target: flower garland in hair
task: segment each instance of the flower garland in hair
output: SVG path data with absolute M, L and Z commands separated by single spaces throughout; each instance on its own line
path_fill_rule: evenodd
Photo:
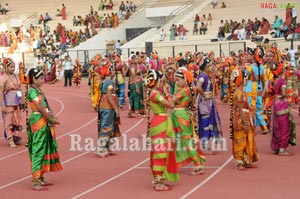
M 26 129 L 28 132 L 29 127 L 30 129 L 29 124 L 29 118 L 28 103 L 28 98 L 27 98 L 29 90 L 29 75 L 26 75 L 24 76 L 25 80 L 25 96 L 24 101 L 25 105 L 25 109 L 26 125 Z M 28 136 L 26 136 L 25 146 L 27 147 L 28 145 Z
M 229 123 L 230 131 L 230 139 L 233 139 L 234 135 L 233 120 L 233 110 L 234 106 L 233 102 L 234 94 L 236 87 L 235 89 L 235 84 L 238 76 L 241 75 L 238 70 L 234 70 L 231 75 L 230 79 L 232 82 L 232 90 L 230 94 L 230 125 Z
M 149 88 L 147 88 L 146 99 L 146 105 L 147 121 L 147 137 L 150 137 L 150 99 L 151 89 Z

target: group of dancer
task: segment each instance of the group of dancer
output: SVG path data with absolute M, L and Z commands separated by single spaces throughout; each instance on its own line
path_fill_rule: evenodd
M 295 88 L 299 88 L 300 73 L 298 72 L 300 51 L 295 54 L 296 66 L 292 67 L 289 54 L 281 53 L 274 44 L 269 50 L 259 46 L 253 49 L 249 48 L 245 52 L 225 58 L 215 58 L 213 51 L 207 54 L 197 52 L 193 54 L 188 52 L 167 60 L 160 59 L 157 52 L 153 52 L 148 60 L 145 54 L 137 53 L 131 56 L 127 66 L 116 52 L 104 57 L 98 55 L 91 61 L 90 77 L 92 104 L 98 115 L 98 146 L 95 153 L 100 157 L 104 158 L 116 154 L 112 147 L 116 137 L 120 136 L 120 112 L 125 104 L 126 76 L 129 76 L 128 86 L 129 102 L 128 118 L 146 115 L 148 120 L 147 133 L 151 148 L 150 159 L 153 176 L 153 188 L 157 191 L 167 191 L 173 189 L 166 181 L 175 182 L 179 180 L 179 168 L 183 167 L 192 162 L 194 167 L 190 175 L 200 175 L 204 173 L 205 155 L 215 154 L 211 144 L 217 143 L 222 136 L 222 127 L 215 100 L 221 87 L 221 98 L 228 96 L 227 101 L 230 105 L 230 138 L 232 139 L 233 155 L 236 161 L 236 168 L 240 171 L 256 167 L 253 163 L 259 160 L 258 151 L 255 142 L 256 127 L 260 126 L 262 134 L 270 133 L 272 137 L 271 148 L 276 155 L 283 156 L 293 155 L 287 150 L 289 145 L 296 145 L 295 124 L 290 109 L 299 99 Z M 20 78 L 14 74 L 16 64 L 11 58 L 5 58 L 3 64 L 4 69 L 0 77 L 0 103 L 4 124 L 4 133 L 10 147 L 15 147 L 21 143 L 21 134 L 22 128 L 21 111 L 26 111 L 27 144 L 29 151 L 32 168 L 33 190 L 46 190 L 49 184 L 44 177 L 44 173 L 51 171 L 58 171 L 62 169 L 59 159 L 55 137 L 54 127 L 60 123 L 51 110 L 45 95 L 41 88 L 45 80 L 46 75 L 42 69 L 32 68 L 24 78 L 25 92 L 22 88 Z M 28 106 L 32 111 L 28 118 Z
M 298 100 L 296 89 L 300 75 L 297 69 L 299 65 L 299 60 L 296 67 L 292 67 L 290 63 L 291 58 L 289 53 L 281 53 L 274 43 L 271 48 L 267 49 L 259 45 L 255 48 L 249 48 L 236 56 L 234 52 L 228 57 L 215 58 L 213 51 L 207 54 L 197 52 L 193 54 L 187 51 L 184 55 L 180 54 L 171 60 L 161 59 L 154 51 L 148 61 L 143 53 L 130 56 L 127 67 L 117 54 L 113 54 L 113 59 L 109 56 L 99 62 L 98 67 L 99 74 L 100 96 L 99 117 L 98 134 L 101 145 L 97 152 L 103 158 L 115 153 L 110 149 L 116 137 L 120 135 L 118 124 L 114 123 L 112 118 L 119 118 L 120 102 L 124 103 L 125 87 L 122 88 L 122 94 L 118 93 L 118 78 L 113 71 L 121 73 L 123 78 L 128 75 L 129 106 L 128 117 L 135 113 L 135 118 L 146 113 L 148 117 L 148 136 L 151 140 L 151 167 L 154 178 L 153 185 L 155 190 L 159 191 L 172 190 L 166 181 L 178 181 L 178 169 L 193 161 L 195 169 L 190 173 L 195 175 L 202 174 L 204 170 L 205 154 L 215 154 L 211 147 L 212 143 L 218 142 L 218 138 L 222 138 L 222 128 L 216 105 L 215 97 L 221 87 L 221 99 L 227 96 L 225 103 L 230 103 L 230 137 L 233 141 L 233 155 L 236 161 L 236 168 L 241 171 L 257 167 L 253 163 L 259 160 L 258 152 L 255 141 L 256 127 L 260 127 L 262 134 L 272 134 L 271 148 L 276 155 L 283 156 L 293 155 L 287 150 L 289 145 L 296 145 L 295 124 L 290 109 Z M 103 66 L 110 68 L 110 74 L 105 76 L 105 81 L 101 72 Z M 107 109 L 111 110 L 111 116 L 102 112 Z M 110 78 L 109 84 L 101 84 L 106 81 Z M 111 89 L 112 99 L 108 101 L 110 93 Z M 110 104 L 109 108 L 100 103 Z M 168 109 L 173 109 L 170 117 Z M 153 113 L 150 120 L 150 109 Z

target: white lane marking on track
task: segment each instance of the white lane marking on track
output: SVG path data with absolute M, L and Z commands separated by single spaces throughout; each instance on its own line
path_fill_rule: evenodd
M 205 166 L 205 169 L 217 169 L 221 166 Z M 144 167 L 146 166 L 142 167 L 137 167 L 134 169 L 150 169 L 150 165 L 149 167 Z M 190 166 L 188 167 L 183 167 L 179 169 L 191 169 L 195 168 Z
M 80 197 L 85 195 L 93 191 L 98 188 L 99 188 L 120 177 L 133 170 L 137 167 L 141 165 L 150 159 L 148 158 L 144 160 L 128 169 L 117 175 L 116 175 L 113 177 L 99 184 L 84 192 L 83 192 L 80 194 L 73 197 L 71 198 L 74 199 L 80 198 Z
M 56 98 L 52 97 L 48 97 L 49 99 L 53 99 L 53 100 L 58 102 L 59 104 L 60 102 L 61 108 L 57 114 L 54 115 L 57 116 L 61 114 L 63 112 L 64 108 L 64 103 L 60 100 Z M 23 128 L 25 129 L 21 132 L 25 132 L 26 130 L 26 128 Z M 0 140 L 5 138 L 3 137 L 3 135 L 0 139 Z
M 31 178 L 32 176 L 33 175 L 28 175 L 30 176 L 27 176 L 18 180 L 15 181 L 7 184 L 0 187 L 0 190 L 15 184 L 27 179 Z M 69 162 L 82 156 L 90 152 L 85 152 L 83 153 L 78 155 L 67 160 L 63 162 L 62 161 L 62 165 L 63 165 Z
M 15 181 L 7 184 L 0 187 L 0 190 L 15 184 L 22 181 L 27 179 L 31 177 L 31 175 L 27 176 L 18 180 Z M 69 158 L 69 159 L 62 162 L 62 164 L 63 164 L 67 163 L 84 155 L 90 152 L 88 151 L 71 158 Z M 125 131 L 123 134 L 126 134 L 133 129 L 138 126 L 141 122 L 142 121 L 145 119 L 143 118 L 133 126 Z M 141 165 L 140 164 L 140 163 L 136 165 L 137 166 Z M 144 163 L 143 161 L 141 164 Z
M 205 185 L 208 182 L 214 177 L 223 169 L 226 167 L 233 158 L 233 156 L 230 156 L 219 168 L 203 181 L 187 193 L 181 197 L 180 198 L 180 199 L 184 199 L 186 198 L 198 189 Z
M 64 134 L 57 137 L 57 140 L 70 134 L 85 127 L 89 125 L 97 119 L 97 117 L 96 117 L 84 125 L 75 129 L 72 130 Z M 29 150 L 27 149 L 20 151 L 16 153 L 6 156 L 5 156 L 1 158 L 0 157 L 0 161 L 4 160 L 8 158 L 19 154 L 25 152 Z
M 87 126 L 91 123 L 95 121 L 98 118 L 96 117 L 84 125 L 75 129 L 72 130 L 64 134 L 57 137 L 57 139 L 59 139 L 74 132 L 75 131 L 76 131 Z M 24 152 L 28 151 L 28 149 L 27 149 L 20 151 L 9 155 L 7 156 L 1 157 L 0 160 L 1 161 L 13 156 L 20 154 Z M 59 111 L 59 113 L 63 112 L 61 111 L 63 110 Z M 62 101 L 61 103 L 63 104 Z M 62 110 L 64 107 L 63 105 L 63 107 Z M 82 97 L 84 97 L 83 95 Z

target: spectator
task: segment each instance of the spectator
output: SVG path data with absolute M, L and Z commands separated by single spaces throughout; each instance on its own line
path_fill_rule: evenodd
M 281 35 L 283 35 L 285 39 L 286 40 L 287 40 L 288 32 L 288 27 L 285 21 L 281 29 Z M 277 34 L 275 34 L 275 37 L 277 37 Z
M 66 20 L 66 8 L 64 4 L 62 4 L 61 14 L 62 20 Z
M 52 19 L 48 13 L 46 11 L 44 19 L 44 23 L 47 23 L 48 21 L 52 20 Z
M 41 14 L 39 18 L 38 24 L 42 24 L 44 22 L 44 18 L 42 14 Z
M 115 50 L 117 53 L 117 54 L 121 55 L 122 53 L 121 45 L 120 40 L 116 40 L 118 41 L 113 45 L 115 46 L 113 46 Z
M 200 20 L 200 18 L 198 14 L 196 14 L 194 21 L 194 25 L 195 23 L 198 27 L 198 23 Z
M 64 87 L 66 87 L 69 82 L 69 86 L 72 86 L 72 67 L 73 65 L 68 56 L 65 56 L 65 60 L 63 61 L 62 65 L 64 69 L 64 79 L 65 79 L 64 83 Z
M 282 19 L 280 18 L 276 15 L 275 18 L 273 25 L 273 27 L 275 30 L 279 30 L 283 23 Z
M 226 6 L 225 2 L 222 2 L 222 4 L 220 8 L 226 8 Z
M 103 0 L 101 0 L 99 6 L 98 7 L 98 11 L 100 11 L 104 10 L 105 5 L 104 4 Z
M 136 6 L 131 0 L 130 5 L 130 10 L 131 12 L 135 12 L 136 10 Z
M 122 1 L 119 7 L 119 10 L 122 14 L 126 9 L 126 7 L 123 1 Z
M 237 39 L 238 37 L 238 40 L 245 40 L 246 36 L 246 32 L 244 27 L 243 26 L 239 26 L 240 30 L 239 28 Z
M 34 38 L 33 37 L 32 45 L 34 56 L 35 58 L 36 56 L 36 52 L 38 44 L 37 40 Z
M 193 29 L 193 35 L 196 34 L 198 34 L 198 27 L 195 23 Z
M 172 24 L 172 25 L 169 30 L 170 32 L 170 41 L 171 41 L 175 40 L 175 36 L 176 32 L 175 34 L 176 31 L 175 24 Z
M 57 9 L 56 15 L 54 16 L 60 17 L 61 16 L 61 12 L 60 9 Z
M 160 36 L 160 41 L 163 41 L 165 39 L 166 35 L 166 33 L 164 29 L 161 29 Z
M 298 15 L 297 10 L 295 6 L 293 6 L 292 11 L 292 16 L 293 24 L 297 25 L 296 24 L 296 20 Z
M 202 35 L 202 32 L 205 36 L 207 29 L 207 24 L 206 24 L 203 22 L 202 21 L 200 28 L 200 35 Z
M 223 41 L 223 40 L 225 37 L 224 28 L 220 27 L 219 28 L 218 35 L 217 36 L 219 41 Z
M 212 23 L 212 16 L 210 12 L 208 15 L 207 21 L 210 26 Z
M 11 10 L 8 5 L 8 3 L 6 3 L 6 4 L 2 10 L 0 12 L 5 15 L 7 15 L 5 14 Z
M 229 20 L 225 20 L 224 29 L 224 33 L 230 33 L 230 25 L 228 21 Z
M 217 6 L 218 2 L 218 0 L 212 0 L 211 3 L 213 5 L 213 9 Z

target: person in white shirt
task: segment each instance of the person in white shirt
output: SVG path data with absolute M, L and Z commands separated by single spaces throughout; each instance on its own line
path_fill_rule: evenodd
M 161 29 L 160 36 L 160 41 L 163 41 L 165 39 L 166 35 L 166 33 L 164 29 Z
M 115 46 L 113 46 L 116 52 L 120 55 L 122 54 L 122 52 L 120 40 L 119 40 L 113 45 Z
M 36 59 L 35 58 L 34 66 L 33 67 L 38 69 L 41 70 L 42 70 L 43 62 L 42 57 L 41 59 L 41 55 L 38 55 Z
M 64 87 L 68 86 L 67 85 L 68 82 L 70 87 L 71 85 L 72 87 L 72 79 L 73 71 L 72 73 L 73 69 L 73 65 L 71 61 L 68 56 L 65 56 L 65 60 L 63 61 L 62 66 L 64 69 L 64 79 L 65 79 L 64 83 Z
M 237 35 L 238 40 L 245 40 L 246 36 L 246 32 L 244 27 L 240 27 L 242 28 L 238 31 L 238 37 Z
M 38 42 L 35 38 L 34 40 L 33 38 L 32 47 L 34 53 L 34 57 L 36 57 L 36 51 L 38 46 Z
M 294 24 L 296 24 L 296 20 L 298 15 L 297 10 L 295 7 L 296 6 L 293 6 L 292 11 L 292 19 Z
M 213 6 L 214 9 L 217 5 L 218 3 L 218 0 L 212 0 L 211 3 Z

